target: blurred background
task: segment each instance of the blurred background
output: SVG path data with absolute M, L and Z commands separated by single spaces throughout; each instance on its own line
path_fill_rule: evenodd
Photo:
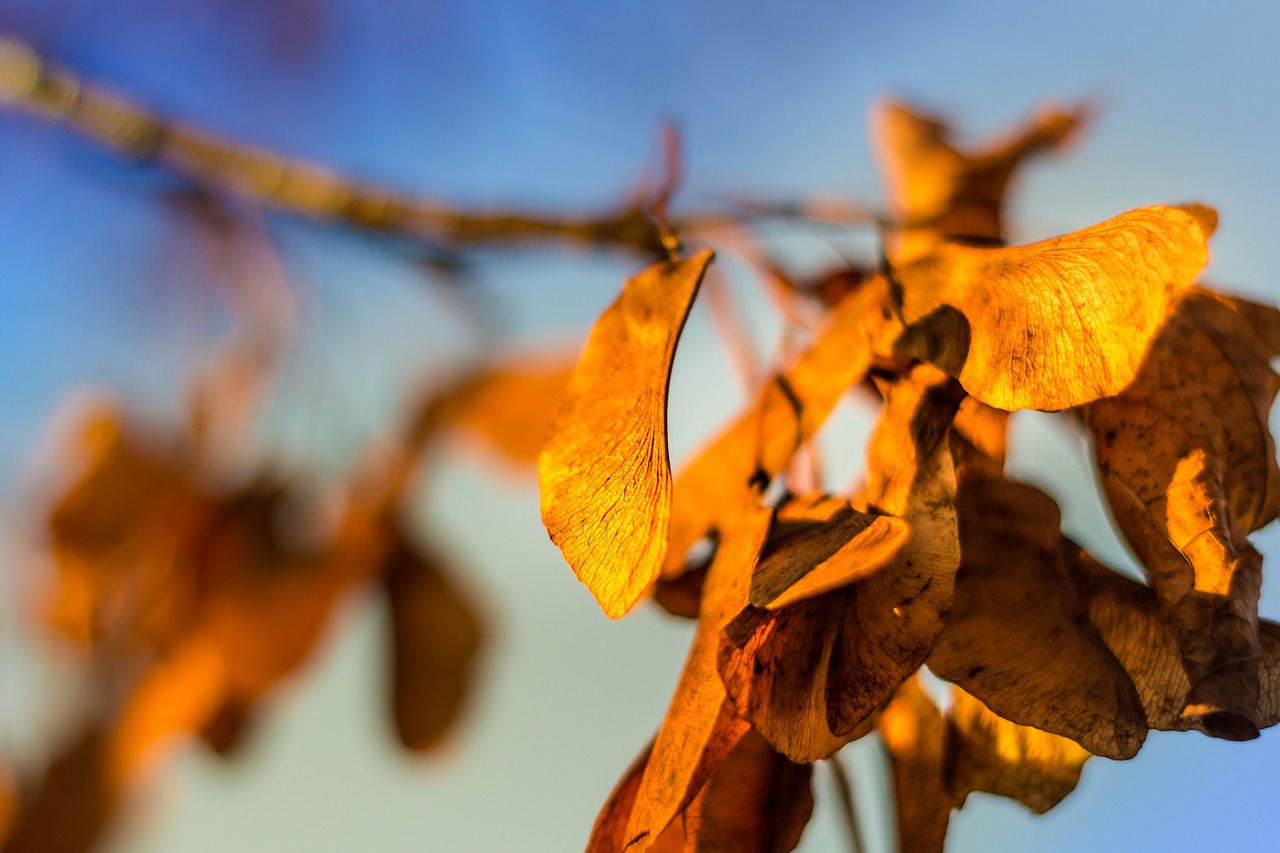
M 1096 103 L 1097 117 L 1069 150 L 1026 169 L 1010 200 L 1015 242 L 1067 232 L 1143 204 L 1200 200 L 1221 213 L 1208 280 L 1270 304 L 1278 301 L 1276 221 L 1280 7 L 1269 3 L 1175 4 L 1082 0 L 1029 4 L 684 2 L 608 3 L 376 0 L 0 0 L 0 34 L 28 42 L 52 62 L 172 119 L 381 185 L 474 209 L 510 208 L 572 215 L 618 207 L 660 163 L 659 126 L 675 121 L 684 135 L 684 182 L 674 208 L 699 208 L 727 198 L 788 201 L 832 196 L 877 206 L 882 195 L 867 141 L 868 108 L 892 94 L 948 116 L 975 141 L 1020 122 L 1044 101 Z M 383 610 L 369 593 L 347 599 L 306 668 L 271 697 L 245 752 L 228 763 L 195 746 L 179 750 L 114 832 L 111 851 L 579 850 L 608 791 L 660 722 L 683 660 L 691 626 L 650 607 L 611 623 L 564 565 L 540 524 L 533 472 L 458 447 L 440 454 L 412 500 L 414 521 L 451 556 L 452 574 L 482 610 L 491 635 L 466 712 L 442 749 L 423 757 L 401 752 L 387 723 Z M 170 200 L 176 179 L 158 166 L 132 163 L 52 122 L 0 108 L 0 497 L 0 747 L 18 769 L 38 766 L 72 718 L 73 672 L 29 607 L 48 573 L 42 521 L 58 466 L 57 413 L 83 388 L 107 389 L 155 424 L 179 424 L 186 387 L 228 327 L 214 269 Z M 624 279 L 644 264 L 636 256 L 543 244 L 466 252 L 460 268 L 419 244 L 267 211 L 254 217 L 297 304 L 292 346 L 244 456 L 321 484 L 337 478 L 435 376 L 487 348 L 575 347 Z M 1246 744 L 1155 732 L 1134 761 L 1087 763 L 1079 789 L 1045 817 L 979 794 L 952 821 L 951 851 L 1268 849 L 1279 832 L 1280 734 Z M 1115 566 L 1134 566 L 1099 505 L 1082 437 L 1061 421 L 1030 413 L 1014 420 L 1012 471 L 1058 498 L 1068 534 Z M 678 357 L 671 398 L 672 456 L 676 463 L 745 399 L 700 302 Z M 770 246 L 802 272 L 872 258 L 866 234 L 788 224 L 769 231 Z M 870 741 L 846 749 L 873 850 L 887 850 L 878 749 Z M 840 484 L 856 475 L 870 421 L 850 404 L 821 437 Z M 756 280 L 726 251 L 732 291 L 765 355 L 780 327 Z M 817 768 L 817 812 L 800 850 L 844 850 L 829 775 Z M 1270 529 L 1254 537 L 1269 562 L 1280 558 L 1280 538 Z M 1280 592 L 1264 585 L 1262 615 L 1280 618 Z

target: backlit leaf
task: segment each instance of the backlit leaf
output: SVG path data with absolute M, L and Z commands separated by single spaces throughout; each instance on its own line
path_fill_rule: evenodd
M 1132 382 L 1151 343 L 1175 303 L 1207 261 L 1207 239 L 1216 226 L 1216 213 L 1207 207 L 1190 205 L 1183 207 L 1148 207 L 1131 211 L 1080 231 L 1038 243 L 1008 248 L 980 248 L 943 243 L 927 255 L 897 270 L 902 317 L 907 327 L 896 346 L 898 352 L 930 362 L 959 379 L 965 390 L 982 402 L 1001 409 L 1059 410 L 1116 394 Z
M 610 617 L 619 617 L 630 609 L 659 574 L 665 555 L 671 508 L 671 478 L 667 447 L 667 393 L 676 344 L 712 254 L 706 250 L 690 260 L 659 263 L 627 281 L 619 298 L 601 315 L 593 329 L 582 358 L 569 380 L 567 391 L 539 459 L 542 516 L 549 533 L 581 581 L 585 583 Z
M 940 677 L 959 685 L 1006 719 L 1071 738 L 1094 753 L 1120 759 L 1136 755 L 1145 737 L 1148 722 L 1129 676 L 1088 619 L 1085 604 L 1074 591 L 1064 556 L 1058 507 L 1047 495 L 1029 486 L 974 472 L 962 478 L 956 495 L 962 560 L 956 576 L 952 612 L 928 659 L 929 668 Z
M 1206 732 L 1231 739 L 1255 737 L 1259 644 L 1257 629 L 1257 603 L 1261 578 L 1261 557 L 1245 536 L 1277 517 L 1280 477 L 1267 418 L 1280 381 L 1269 365 L 1280 330 L 1280 312 L 1196 289 L 1182 301 L 1159 334 L 1133 384 L 1115 397 L 1098 401 L 1085 408 L 1106 495 L 1121 530 L 1142 561 L 1177 633 L 1182 658 L 1191 686 L 1184 712 L 1201 718 Z
M 720 654 L 720 673 L 741 714 L 782 753 L 797 762 L 820 760 L 863 731 L 871 715 L 924 661 L 950 607 L 952 584 L 960 560 L 953 500 L 955 481 L 946 433 L 962 396 L 954 382 L 923 366 L 913 376 L 892 386 L 869 450 L 868 485 L 860 501 L 867 507 L 902 518 L 909 526 L 909 537 L 889 562 L 869 577 L 774 612 L 749 606 L 726 627 Z

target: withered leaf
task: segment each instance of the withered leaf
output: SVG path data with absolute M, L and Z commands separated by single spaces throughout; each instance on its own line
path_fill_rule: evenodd
M 877 106 L 872 115 L 875 152 L 885 179 L 890 212 L 902 225 L 894 249 L 894 260 L 901 262 L 942 238 L 997 243 L 1004 239 L 1002 210 L 1005 193 L 1019 166 L 1030 156 L 1057 147 L 1072 136 L 1084 118 L 1084 108 L 1067 111 L 1047 107 L 1025 126 L 972 152 L 961 151 L 952 144 L 953 129 L 936 117 L 928 116 L 900 102 L 888 101 Z
M 1059 410 L 1116 394 L 1132 382 L 1148 349 L 1172 307 L 1207 261 L 1207 240 L 1217 224 L 1215 211 L 1199 204 L 1180 207 L 1146 206 L 1082 230 L 1041 242 L 1009 248 L 979 248 L 947 243 L 897 270 L 902 317 L 907 327 L 895 346 L 898 352 L 932 363 L 957 378 L 971 395 L 996 408 Z
M 756 732 L 748 730 L 685 811 L 683 823 L 687 853 L 787 853 L 795 849 L 812 814 L 811 765 L 794 763 L 779 754 Z
M 952 689 L 952 705 L 944 716 L 914 677 L 901 686 L 880 717 L 879 728 L 891 758 L 901 850 L 942 852 L 952 808 L 961 808 L 970 792 L 984 792 L 1015 799 L 1039 814 L 1049 810 L 1076 787 L 1083 764 L 1091 755 L 1070 740 L 1003 719 L 961 689 Z
M 90 726 L 65 743 L 47 768 L 37 788 L 16 813 L 12 830 L 0 846 L 3 853 L 84 853 L 95 848 L 105 836 L 121 797 L 118 780 L 111 780 L 108 768 L 106 739 L 100 726 Z
M 1269 365 L 1280 330 L 1280 312 L 1196 288 L 1182 300 L 1158 336 L 1132 385 L 1115 397 L 1091 403 L 1082 413 L 1094 436 L 1095 452 L 1106 495 L 1119 527 L 1143 563 L 1177 633 L 1183 664 L 1191 683 L 1184 713 L 1201 718 L 1206 733 L 1234 740 L 1256 736 L 1259 640 L 1257 632 L 1257 603 L 1261 579 L 1261 558 L 1245 535 L 1276 518 L 1280 493 L 1280 474 L 1267 418 L 1280 383 Z
M 912 677 L 902 683 L 884 709 L 878 720 L 878 728 L 889 756 L 894 793 L 899 850 L 915 853 L 942 853 L 952 808 L 955 804 L 947 778 L 948 752 L 951 745 L 949 727 L 940 710 L 922 688 L 917 677 Z
M 1146 735 L 1147 723 L 1138 695 L 1128 675 L 1088 619 L 1086 605 L 1075 592 L 1064 555 L 1058 507 L 1049 496 L 1032 487 L 972 471 L 959 484 L 956 500 L 962 559 L 955 583 L 952 611 L 928 658 L 928 667 L 940 677 L 961 686 L 1006 719 L 1068 737 L 1094 753 L 1118 760 L 1136 755 Z
M 750 493 L 754 479 L 760 474 L 771 478 L 785 469 L 798 449 L 816 433 L 845 392 L 863 378 L 871 363 L 872 337 L 883 320 L 882 307 L 887 297 L 885 280 L 876 276 L 863 287 L 848 294 L 833 310 L 828 327 L 785 373 L 774 377 L 760 392 L 753 404 L 725 430 L 705 446 L 675 478 L 669 541 L 664 576 L 679 575 L 686 553 L 700 538 L 719 527 L 731 511 Z
M 403 745 L 415 751 L 427 751 L 439 742 L 459 714 L 471 682 L 476 659 L 483 640 L 482 622 L 473 605 L 444 573 L 435 555 L 424 555 L 420 546 L 411 545 L 399 534 L 386 560 L 383 579 L 390 609 L 391 657 L 391 702 L 396 730 Z
M 627 850 L 643 851 L 683 811 L 745 733 L 749 725 L 736 716 L 717 672 L 716 661 L 720 632 L 728 618 L 746 604 L 750 574 L 766 538 L 772 512 L 764 507 L 743 507 L 729 527 L 708 573 L 698 624 L 686 664 L 644 771 L 626 833 Z
M 1014 723 L 994 713 L 982 703 L 962 690 L 955 689 L 948 718 L 957 746 L 952 749 L 953 761 L 950 782 L 955 803 L 958 808 L 971 791 L 985 792 L 1018 800 L 1034 812 L 1045 813 L 1076 788 L 1083 764 L 1091 754 L 1071 740 L 1039 729 Z
M 814 597 L 870 576 L 892 559 L 910 534 L 908 524 L 900 518 L 859 512 L 846 501 L 825 494 L 794 497 L 781 507 L 751 580 L 749 601 L 754 606 L 774 610 Z
M 671 478 L 667 447 L 667 394 L 675 347 L 712 254 L 709 250 L 685 261 L 659 263 L 627 281 L 619 298 L 602 314 L 592 331 L 581 361 L 575 369 L 539 460 L 542 517 L 552 539 L 562 550 L 566 560 L 610 617 L 619 617 L 630 609 L 659 574 L 665 555 L 671 508 Z
M 1181 661 L 1176 629 L 1164 618 L 1159 596 L 1150 588 L 1123 576 L 1096 562 L 1085 552 L 1075 549 L 1072 553 L 1075 564 L 1071 575 L 1083 600 L 1087 601 L 1089 617 L 1131 677 L 1140 696 L 1151 728 L 1170 731 L 1205 730 L 1222 722 L 1203 716 L 1185 714 L 1186 698 L 1191 685 Z M 1255 721 L 1258 729 L 1280 724 L 1280 625 L 1266 620 L 1259 620 L 1258 699 Z
M 721 677 L 739 712 L 783 754 L 795 761 L 808 762 L 823 758 L 863 732 L 871 715 L 924 660 L 950 608 L 952 585 L 959 558 L 953 499 L 955 480 L 946 434 L 962 395 L 955 383 L 922 366 L 911 378 L 892 386 L 870 447 L 868 485 L 862 504 L 901 518 L 909 524 L 910 534 L 893 558 L 870 577 L 774 612 L 748 606 L 725 629 L 719 661 Z

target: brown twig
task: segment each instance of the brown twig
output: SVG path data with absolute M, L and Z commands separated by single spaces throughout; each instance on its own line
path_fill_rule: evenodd
M 851 781 L 848 775 L 836 755 L 832 755 L 825 762 L 830 769 L 837 790 L 839 803 L 849 843 L 850 853 L 861 853 L 865 848 L 861 825 L 857 812 Z

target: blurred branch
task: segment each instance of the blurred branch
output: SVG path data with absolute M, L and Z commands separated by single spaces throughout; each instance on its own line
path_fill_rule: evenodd
M 620 207 L 596 216 L 562 217 L 514 211 L 475 212 L 357 181 L 327 169 L 231 141 L 183 123 L 164 119 L 123 98 L 79 81 L 74 75 L 43 60 L 29 45 L 0 35 L 0 104 L 11 105 L 67 126 L 130 159 L 157 162 L 209 192 L 235 194 L 283 211 L 418 240 L 449 249 L 496 243 L 517 243 L 546 240 L 593 246 L 609 246 L 656 256 L 669 252 L 673 233 L 725 224 L 742 219 L 738 214 L 700 213 L 665 221 L 665 209 L 679 172 L 678 164 L 667 163 L 667 180 Z M 663 138 L 667 156 L 678 150 L 668 135 Z

